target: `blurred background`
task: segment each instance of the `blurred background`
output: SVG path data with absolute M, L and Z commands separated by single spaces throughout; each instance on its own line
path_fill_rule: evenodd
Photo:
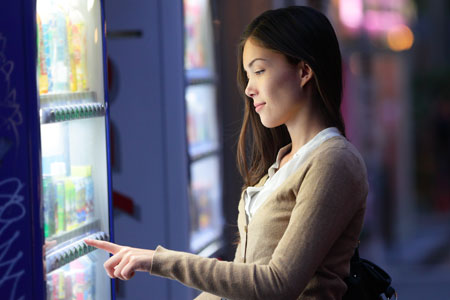
M 367 165 L 370 187 L 366 219 L 361 238 L 361 255 L 376 262 L 391 274 L 400 299 L 450 299 L 450 64 L 447 56 L 450 50 L 450 2 L 445 0 L 332 0 L 300 1 L 278 0 L 192 0 L 176 1 L 106 0 L 107 38 L 112 149 L 112 161 L 115 214 L 115 239 L 117 243 L 153 249 L 158 244 L 174 249 L 188 251 L 225 260 L 233 260 L 236 234 L 237 207 L 242 183 L 235 164 L 236 145 L 244 106 L 236 87 L 236 47 L 241 32 L 250 21 L 265 10 L 292 5 L 307 5 L 319 9 L 329 17 L 335 27 L 341 47 L 345 85 L 342 108 L 347 128 L 347 137 L 361 152 Z M 150 293 L 156 299 L 189 299 L 198 293 L 175 283 L 142 274 L 128 282 L 117 282 L 117 299 L 141 299 Z

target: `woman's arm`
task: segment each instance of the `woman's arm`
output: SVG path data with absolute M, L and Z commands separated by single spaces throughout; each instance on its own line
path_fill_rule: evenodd
M 154 251 L 119 246 L 108 248 L 111 243 L 104 242 L 88 243 L 116 254 L 104 264 L 109 275 L 129 280 L 134 271 L 148 271 L 152 274 L 177 280 L 188 286 L 230 299 L 297 299 L 335 242 L 364 203 L 367 192 L 367 183 L 364 169 L 356 156 L 347 150 L 334 149 L 333 151 L 312 161 L 300 186 L 289 224 L 268 265 L 261 265 L 221 261 L 210 258 L 203 258 L 196 255 L 166 249 L 160 246 Z

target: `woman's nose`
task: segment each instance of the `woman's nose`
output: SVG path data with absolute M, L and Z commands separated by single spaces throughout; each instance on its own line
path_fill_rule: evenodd
M 247 85 L 245 90 L 245 94 L 249 97 L 252 98 L 257 94 L 256 90 L 253 86 L 253 85 L 250 84 L 250 80 Z

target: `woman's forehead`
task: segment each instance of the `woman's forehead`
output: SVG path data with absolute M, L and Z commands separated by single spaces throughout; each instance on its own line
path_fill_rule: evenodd
M 250 38 L 246 40 L 246 41 L 243 48 L 243 54 L 244 56 L 248 56 L 250 54 L 259 53 L 263 52 L 268 51 L 268 49 L 262 46 L 261 43 L 256 40 L 252 38 Z
M 244 70 L 248 70 L 254 62 L 261 61 L 270 64 L 278 61 L 285 62 L 285 57 L 283 54 L 271 49 L 265 47 L 258 41 L 254 39 L 250 38 L 245 42 L 243 49 L 242 61 Z

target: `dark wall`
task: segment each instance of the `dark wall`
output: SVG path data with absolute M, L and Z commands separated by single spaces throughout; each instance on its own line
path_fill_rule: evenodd
M 236 83 L 237 57 L 237 45 L 242 32 L 250 21 L 264 11 L 272 8 L 272 1 L 266 0 L 239 1 L 235 0 L 219 1 L 215 0 L 215 9 L 217 42 L 218 53 L 217 54 L 219 71 L 219 110 L 222 120 L 222 124 L 221 128 L 223 136 L 223 162 L 224 170 L 223 179 L 224 193 L 225 237 L 227 241 L 226 253 L 224 259 L 234 259 L 234 246 L 232 245 L 237 239 L 237 210 L 241 192 L 242 180 L 236 166 L 236 149 L 243 112 L 243 101 L 238 91 Z

